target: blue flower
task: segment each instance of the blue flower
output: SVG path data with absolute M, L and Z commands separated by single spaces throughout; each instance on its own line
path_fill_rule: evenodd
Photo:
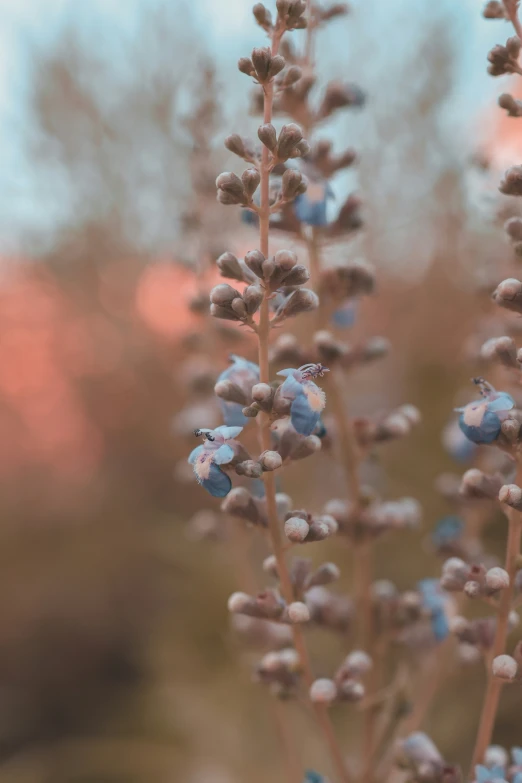
M 327 181 L 323 180 L 318 182 L 309 182 L 306 192 L 297 196 L 294 201 L 294 212 L 299 221 L 306 224 L 314 226 L 325 226 L 327 223 L 327 200 L 333 197 L 333 193 Z
M 304 779 L 303 783 L 326 783 L 325 778 L 321 775 L 313 770 L 306 770 Z
M 462 519 L 456 516 L 451 515 L 443 518 L 438 521 L 435 528 L 431 534 L 432 543 L 437 547 L 444 547 L 456 543 L 462 536 L 464 529 L 464 523 Z
M 441 589 L 439 580 L 435 579 L 424 579 L 418 583 L 417 588 L 421 595 L 424 608 L 428 610 L 431 616 L 431 627 L 436 641 L 443 641 L 449 634 L 449 627 L 447 615 L 447 607 L 449 599 L 446 593 Z
M 457 409 L 461 414 L 459 418 L 459 426 L 468 439 L 477 444 L 488 444 L 494 442 L 498 437 L 501 431 L 501 423 L 508 417 L 508 413 L 515 405 L 513 398 L 505 392 L 498 392 L 489 384 L 480 378 L 473 380 L 479 387 L 482 398 L 472 402 L 462 408 Z
M 517 766 L 522 766 L 522 747 L 513 747 L 511 751 L 512 755 L 513 763 Z
M 319 423 L 322 410 L 325 408 L 326 399 L 324 391 L 316 385 L 312 378 L 323 376 L 328 370 L 320 364 L 307 364 L 298 369 L 284 369 L 277 374 L 286 378 L 277 391 L 277 395 L 290 403 L 290 414 L 292 426 L 300 434 L 307 436 L 311 434 Z
M 231 354 L 230 358 L 232 364 L 220 374 L 218 381 L 229 381 L 238 386 L 245 395 L 245 404 L 227 401 L 218 397 L 225 424 L 231 426 L 244 426 L 248 420 L 242 413 L 242 409 L 251 402 L 251 389 L 259 380 L 259 366 L 239 356 Z
M 209 429 L 199 429 L 194 432 L 197 436 L 202 435 L 205 439 L 203 444 L 196 447 L 189 456 L 188 461 L 194 468 L 194 472 L 199 483 L 214 497 L 225 497 L 229 492 L 232 486 L 229 476 L 223 472 L 220 466 L 229 464 L 235 457 L 235 449 L 240 446 L 234 440 L 242 431 L 243 427 L 231 427 L 222 425 L 213 430 Z
M 332 321 L 333 325 L 342 328 L 349 328 L 355 324 L 357 313 L 356 301 L 351 299 L 346 299 L 339 308 L 335 310 L 332 316 Z
M 475 768 L 475 777 L 476 783 L 492 783 L 498 781 L 505 781 L 505 771 L 502 766 L 496 765 L 489 767 L 482 765 L 477 765 Z

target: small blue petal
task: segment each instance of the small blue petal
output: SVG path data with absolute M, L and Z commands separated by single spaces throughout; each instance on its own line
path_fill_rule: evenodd
M 310 406 L 306 395 L 301 391 L 295 398 L 290 408 L 291 422 L 295 430 L 300 434 L 307 436 L 311 434 L 317 425 L 320 419 L 320 412 L 313 411 Z
M 442 641 L 448 637 L 449 633 L 449 626 L 444 609 L 438 609 L 432 612 L 431 625 L 434 636 L 437 641 Z
M 314 435 L 321 439 L 323 439 L 327 434 L 327 430 L 321 418 L 319 420 L 313 432 Z
M 221 446 L 214 452 L 213 461 L 216 465 L 227 464 L 234 458 L 234 451 L 231 446 L 225 443 Z
M 500 433 L 501 429 L 501 422 L 498 416 L 494 412 L 486 411 L 481 422 L 480 426 L 474 426 L 466 424 L 464 420 L 465 412 L 459 418 L 459 427 L 469 440 L 477 444 L 488 444 L 495 441 Z
M 257 498 L 265 498 L 265 487 L 264 483 L 262 479 L 251 479 L 249 483 L 249 488 L 252 495 Z
M 218 398 L 219 403 L 225 424 L 229 426 L 244 426 L 248 421 L 247 417 L 244 416 L 242 412 L 243 406 L 239 403 L 231 402 Z
M 511 780 L 511 783 L 522 783 L 522 772 L 518 772 L 514 774 Z
M 302 386 L 296 378 L 292 375 L 287 375 L 278 392 L 284 397 L 289 399 L 293 399 L 297 396 L 303 394 Z M 279 375 L 288 371 L 282 371 Z
M 356 322 L 356 306 L 351 300 L 347 300 L 342 306 L 335 311 L 332 316 L 332 323 L 336 326 L 342 328 L 349 328 Z
M 200 454 L 204 447 L 202 443 L 192 450 L 188 458 L 188 463 L 193 465 L 198 455 Z
M 209 476 L 207 479 L 203 479 L 200 483 L 213 497 L 225 497 L 230 491 L 232 484 L 230 477 L 226 474 L 216 465 L 213 462 L 210 467 Z
M 316 226 L 325 226 L 327 223 L 326 200 L 326 196 L 320 201 L 312 201 L 305 193 L 299 195 L 294 201 L 294 212 L 299 221 L 306 224 Z
M 307 770 L 305 773 L 304 783 L 324 783 L 324 779 L 323 776 L 313 770 Z
M 213 430 L 218 433 L 226 440 L 232 439 L 237 437 L 242 431 L 244 427 L 238 426 L 234 426 L 220 425 Z
M 507 411 L 512 409 L 515 404 L 513 399 L 508 393 L 502 392 L 497 392 L 494 398 L 488 401 L 487 406 L 488 411 L 495 412 Z
M 462 536 L 464 529 L 464 522 L 458 516 L 448 516 L 441 519 L 437 524 L 431 535 L 432 540 L 435 545 L 440 546 L 458 541 Z
M 512 756 L 514 764 L 518 765 L 522 765 L 522 747 L 513 747 L 511 753 L 512 751 Z

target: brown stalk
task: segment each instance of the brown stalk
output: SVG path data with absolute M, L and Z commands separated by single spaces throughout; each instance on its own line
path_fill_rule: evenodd
M 268 471 L 263 474 L 265 490 L 269 533 L 278 571 L 283 597 L 288 604 L 294 600 L 293 588 L 286 562 L 279 521 L 277 513 L 275 478 L 273 472 Z M 314 710 L 318 723 L 330 752 L 333 765 L 340 780 L 344 783 L 350 783 L 351 779 L 347 769 L 326 706 L 314 703 Z M 260 249 L 265 257 L 269 257 L 269 224 L 270 216 L 269 183 L 270 171 L 269 150 L 263 146 L 260 175 L 261 202 L 259 212 Z M 258 352 L 261 383 L 270 383 L 270 372 L 268 355 L 270 326 L 269 319 L 269 301 L 271 294 L 267 288 L 260 308 L 260 316 L 258 330 Z M 311 664 L 302 629 L 298 624 L 292 626 L 294 644 L 300 658 L 305 684 L 309 689 L 314 680 Z M 262 446 L 265 451 L 271 449 L 270 428 L 270 420 L 267 414 L 261 413 L 258 418 L 260 425 Z M 273 83 L 269 82 L 264 87 L 264 124 L 272 121 Z M 273 57 L 278 53 L 282 32 L 276 28 L 273 35 L 271 49 Z
M 508 535 L 506 548 L 505 569 L 509 573 L 510 581 L 508 588 L 503 591 L 497 616 L 497 623 L 494 641 L 490 656 L 488 656 L 488 679 L 471 766 L 470 777 L 473 778 L 475 766 L 483 760 L 484 754 L 491 741 L 501 693 L 503 682 L 492 675 L 491 665 L 494 658 L 504 653 L 508 634 L 509 615 L 512 605 L 515 587 L 515 578 L 518 565 L 517 561 L 520 550 L 522 534 L 522 514 L 510 508 L 507 510 L 508 526 Z

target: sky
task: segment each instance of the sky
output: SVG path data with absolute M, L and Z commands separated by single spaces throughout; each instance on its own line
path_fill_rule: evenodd
M 97 42 L 106 42 L 114 29 L 129 36 L 139 36 L 140 15 L 156 8 L 160 0 L 0 0 L 0 155 L 3 186 L 0 190 L 0 228 L 4 247 L 15 246 L 21 230 L 30 231 L 53 219 L 51 203 L 45 212 L 40 207 L 45 194 L 35 186 L 24 155 L 23 136 L 28 129 L 25 102 L 32 53 L 37 47 L 48 46 L 70 20 Z M 482 4 L 479 0 L 439 0 L 434 4 L 429 0 L 353 0 L 357 35 L 346 33 L 346 42 L 327 41 L 322 58 L 328 60 L 330 50 L 353 49 L 363 58 L 366 54 L 360 50 L 361 41 L 371 42 L 377 48 L 362 70 L 363 82 L 365 73 L 379 79 L 380 72 L 391 78 L 404 50 L 411 46 L 433 14 L 443 15 L 452 27 L 458 44 L 458 66 L 455 73 L 454 98 L 448 117 L 455 116 L 459 134 L 466 133 L 466 117 L 493 100 L 500 90 L 486 74 L 485 59 L 488 49 L 509 33 L 503 22 L 485 22 L 480 15 Z M 260 43 L 259 30 L 251 21 L 251 0 L 197 0 L 190 5 L 194 25 L 201 29 L 207 46 L 217 55 L 220 63 L 233 63 L 253 46 Z M 166 0 L 170 6 L 180 5 L 180 20 L 186 19 L 181 0 Z M 379 45 L 384 30 L 387 36 L 383 46 Z

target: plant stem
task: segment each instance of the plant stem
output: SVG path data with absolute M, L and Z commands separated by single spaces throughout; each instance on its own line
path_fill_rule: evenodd
M 491 740 L 503 682 L 493 677 L 491 667 L 494 658 L 504 653 L 508 633 L 509 615 L 512 605 L 517 567 L 517 561 L 520 550 L 522 531 L 522 515 L 510 507 L 507 511 L 508 523 L 508 537 L 506 549 L 505 568 L 509 575 L 510 580 L 509 585 L 502 593 L 497 619 L 496 631 L 491 654 L 488 658 L 488 679 L 471 766 L 470 777 L 473 777 L 475 766 L 483 760 L 484 754 Z
M 276 562 L 283 597 L 288 604 L 294 600 L 294 591 L 285 557 L 276 503 L 276 490 L 274 473 L 269 471 L 263 474 L 265 492 L 269 533 Z M 270 217 L 269 184 L 270 166 L 268 149 L 263 146 L 260 175 L 261 204 L 259 212 L 260 250 L 266 258 L 269 254 L 269 223 Z M 350 783 L 350 779 L 326 706 L 314 703 L 313 705 L 318 723 L 330 752 L 333 765 L 342 783 Z M 270 383 L 270 378 L 268 354 L 270 326 L 269 319 L 269 300 L 272 293 L 266 288 L 260 310 L 258 333 L 260 383 Z M 306 686 L 310 688 L 314 680 L 311 664 L 302 629 L 298 624 L 292 626 L 294 644 L 300 659 Z M 258 417 L 260 426 L 262 449 L 267 450 L 271 448 L 270 427 L 270 417 L 262 411 Z M 270 83 L 264 86 L 264 123 L 271 123 L 272 117 L 273 85 Z M 272 55 L 277 55 L 281 34 L 276 29 L 272 41 Z

